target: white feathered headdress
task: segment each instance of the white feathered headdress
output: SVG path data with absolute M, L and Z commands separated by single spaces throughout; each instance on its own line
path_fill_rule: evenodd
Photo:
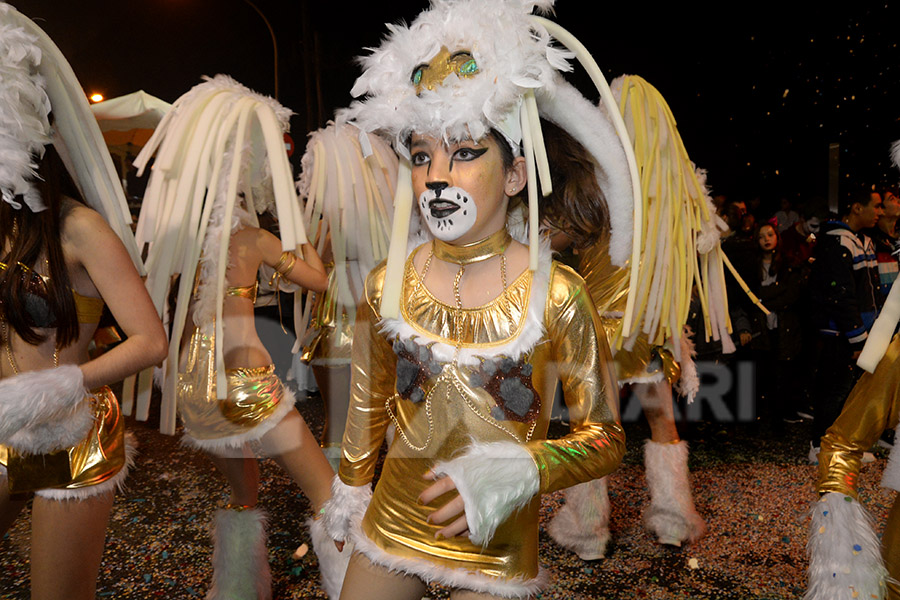
M 54 43 L 37 25 L 10 5 L 0 0 L 0 192 L 2 199 L 17 208 L 22 207 L 15 197 L 20 195 L 27 206 L 35 212 L 46 208 L 32 182 L 35 176 L 36 162 L 42 157 L 44 146 L 52 141 L 87 204 L 102 214 L 124 244 L 138 270 L 142 271 L 143 265 L 130 228 L 131 217 L 116 170 L 83 90 L 68 62 Z M 52 132 L 48 120 L 52 111 L 54 122 Z
M 434 0 L 410 25 L 389 25 L 389 34 L 383 45 L 361 60 L 365 71 L 352 90 L 353 96 L 366 96 L 338 114 L 338 120 L 350 121 L 365 131 L 377 131 L 394 141 L 395 149 L 401 156 L 394 224 L 382 308 L 385 316 L 394 316 L 399 300 L 399 282 L 405 251 L 411 196 L 407 142 L 412 131 L 450 141 L 481 138 L 494 128 L 504 134 L 516 151 L 521 143 L 529 175 L 529 229 L 532 270 L 537 267 L 538 179 L 544 196 L 551 192 L 549 171 L 539 123 L 539 115 L 561 126 L 590 152 L 598 166 L 598 181 L 609 205 L 611 232 L 610 254 L 614 264 L 624 265 L 632 253 L 633 213 L 641 198 L 633 196 L 637 177 L 627 133 L 608 87 L 595 62 L 579 42 L 553 22 L 532 14 L 535 9 L 546 13 L 553 7 L 553 0 Z M 590 102 L 562 78 L 561 73 L 571 69 L 567 59 L 577 57 L 594 81 L 607 105 L 605 111 Z M 553 45 L 554 38 L 566 45 L 567 51 Z

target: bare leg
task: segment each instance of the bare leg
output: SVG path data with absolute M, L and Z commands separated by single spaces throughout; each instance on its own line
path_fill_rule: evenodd
M 10 495 L 6 478 L 0 473 L 0 537 L 2 537 L 16 521 L 20 513 L 27 503 L 28 496 L 22 494 L 14 497 Z
M 666 380 L 653 383 L 639 383 L 633 384 L 632 389 L 637 396 L 651 429 L 651 438 L 653 442 L 662 443 L 674 443 L 680 440 L 675 424 L 674 415 L 673 400 L 671 386 Z
M 58 501 L 35 497 L 33 505 L 31 563 L 31 600 L 91 600 L 95 598 L 96 582 L 103 552 L 106 529 L 114 497 L 113 491 L 106 494 L 79 501 Z
M 355 552 L 351 558 L 339 600 L 420 600 L 426 591 L 426 586 L 419 578 L 405 574 L 391 571 L 386 568 L 373 564 L 362 553 Z
M 322 436 L 321 445 L 326 448 L 332 446 L 339 446 L 341 443 L 349 406 L 350 380 L 351 371 L 349 364 L 340 366 L 316 366 L 312 367 L 315 378 L 323 398 L 326 418 L 325 426 Z
M 660 543 L 677 546 L 686 541 L 695 541 L 705 533 L 706 525 L 695 509 L 691 491 L 687 460 L 688 450 L 686 442 L 680 440 L 675 425 L 671 386 L 666 380 L 650 384 L 636 384 L 634 390 L 640 401 L 651 428 L 651 439 L 645 443 L 645 469 L 652 502 L 645 512 L 645 521 L 649 529 L 655 533 Z
M 257 459 L 247 450 L 244 458 L 225 457 L 209 454 L 210 458 L 216 467 L 227 479 L 231 488 L 231 494 L 230 503 L 243 506 L 253 507 L 257 504 L 258 498 L 259 472 Z
M 262 437 L 261 441 L 263 454 L 271 456 L 297 483 L 310 502 L 316 512 L 331 495 L 331 482 L 334 476 L 334 472 L 301 415 L 295 410 L 288 413 L 280 423 Z

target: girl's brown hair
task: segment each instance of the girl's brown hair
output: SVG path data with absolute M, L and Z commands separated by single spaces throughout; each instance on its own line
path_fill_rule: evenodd
M 68 210 L 63 201 L 63 190 L 72 195 L 78 194 L 58 154 L 52 146 L 48 146 L 38 169 L 39 178 L 35 182 L 48 208 L 35 214 L 26 205 L 17 210 L 5 202 L 0 202 L 0 258 L 7 266 L 6 271 L 0 271 L 0 315 L 26 343 L 37 345 L 45 341 L 47 336 L 39 332 L 29 317 L 26 302 L 34 294 L 29 292 L 33 271 L 43 271 L 37 264 L 45 258 L 49 280 L 45 283 L 50 313 L 57 329 L 56 336 L 57 347 L 66 347 L 77 340 L 79 332 L 77 314 L 62 248 L 61 224 Z
M 556 230 L 566 233 L 576 248 L 583 248 L 591 245 L 609 229 L 609 217 L 606 199 L 596 179 L 596 164 L 586 149 L 562 128 L 543 119 L 541 124 L 550 167 L 553 190 L 550 196 L 543 199 L 541 206 L 543 220 Z

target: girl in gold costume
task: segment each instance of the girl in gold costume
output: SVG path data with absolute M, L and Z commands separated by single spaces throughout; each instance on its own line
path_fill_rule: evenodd
M 307 242 L 282 138 L 291 112 L 273 100 L 251 91 L 227 76 L 219 75 L 200 84 L 179 98 L 135 163 L 142 170 L 155 152 L 156 156 L 138 228 L 138 241 L 150 241 L 148 287 L 161 309 L 174 273 L 181 276 L 174 311 L 170 314 L 172 343 L 163 384 L 163 427 L 174 434 L 174 400 L 184 426 L 184 442 L 205 451 L 230 484 L 231 496 L 225 507 L 216 513 L 213 534 L 213 579 L 207 596 L 209 600 L 271 597 L 264 512 L 257 507 L 259 480 L 257 456 L 270 457 L 296 481 L 316 513 L 329 497 L 333 471 L 295 405 L 294 395 L 276 374 L 272 359 L 257 333 L 254 312 L 260 281 L 276 290 L 285 281 L 319 292 L 326 288 L 326 271 L 315 249 Z M 281 238 L 260 227 L 257 214 L 277 208 Z M 342 567 L 332 577 L 327 557 L 318 554 L 327 591 L 337 597 L 331 581 L 342 576 Z M 319 521 L 310 522 L 315 539 L 324 539 L 324 532 L 316 538 Z M 329 539 L 324 548 L 337 555 Z M 171 190 L 189 190 L 182 195 Z
M 559 77 L 569 55 L 550 44 L 551 22 L 529 15 L 535 6 L 549 10 L 553 2 L 460 0 L 435 2 L 408 27 L 393 26 L 390 38 L 364 62 L 367 68 L 353 92 L 368 97 L 338 115 L 366 131 L 377 131 L 392 140 L 400 161 L 389 258 L 368 275 L 354 330 L 350 408 L 343 441 L 341 463 L 325 513 L 325 527 L 336 542 L 354 544 L 341 598 L 421 598 L 429 581 L 449 585 L 452 598 L 529 598 L 546 584 L 536 556 L 540 494 L 601 477 L 617 467 L 624 451 L 624 436 L 618 420 L 617 390 L 606 341 L 584 282 L 575 272 L 551 260 L 548 245 L 538 242 L 538 190 L 550 193 L 550 168 L 540 136 L 539 114 L 570 131 L 594 155 L 615 241 L 627 247 L 632 200 L 624 149 L 606 116 Z M 546 438 L 556 381 L 561 381 L 572 420 L 572 433 L 555 441 Z M 379 450 L 389 426 L 397 428 L 376 487 L 371 491 Z M 406 244 L 410 205 L 415 201 L 424 231 Z M 528 195 L 528 215 L 524 217 L 520 194 Z
M 166 345 L 165 333 L 135 266 L 140 264 L 132 234 L 125 224 L 124 198 L 107 151 L 72 71 L 51 40 L 33 23 L 5 3 L 0 3 L 0 190 L 0 343 L 3 347 L 0 363 L 0 534 L 5 533 L 32 495 L 31 598 L 93 600 L 107 526 L 116 488 L 125 481 L 132 453 L 117 400 L 107 385 L 163 359 Z M 88 349 L 105 305 L 128 338 L 106 353 L 91 360 Z M 70 198 L 82 193 L 92 209 Z M 67 166 L 78 189 L 67 179 Z

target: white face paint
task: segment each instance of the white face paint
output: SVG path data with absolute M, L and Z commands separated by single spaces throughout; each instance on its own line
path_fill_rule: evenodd
M 445 187 L 437 189 L 426 189 L 420 196 L 418 202 L 419 210 L 426 225 L 434 237 L 445 242 L 450 242 L 459 238 L 469 231 L 476 222 L 477 208 L 470 195 L 464 189 L 457 187 Z

